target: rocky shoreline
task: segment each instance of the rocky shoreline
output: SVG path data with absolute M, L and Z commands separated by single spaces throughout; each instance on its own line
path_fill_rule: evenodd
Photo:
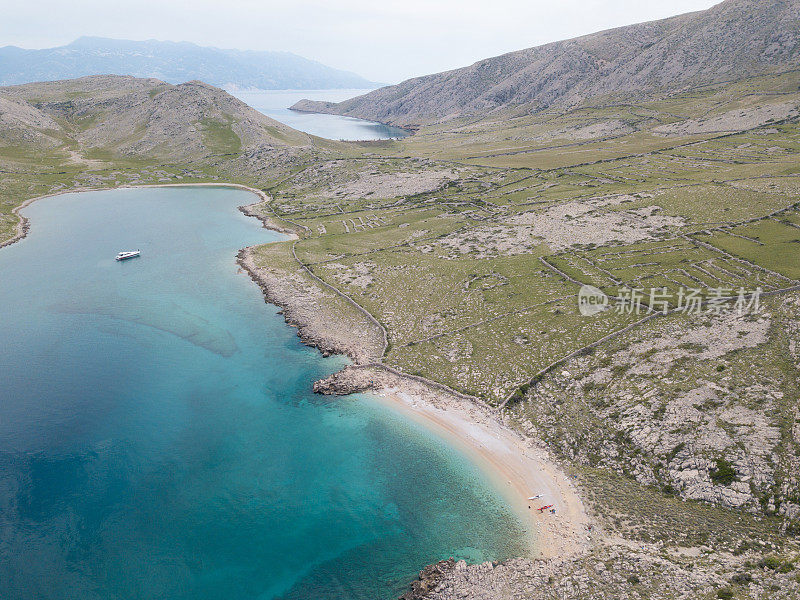
M 420 573 L 417 580 L 411 583 L 410 590 L 401 596 L 399 600 L 424 600 L 428 595 L 436 590 L 441 584 L 445 583 L 457 564 L 455 560 L 451 558 L 426 566 Z
M 655 598 L 662 599 L 735 598 L 745 590 L 757 598 L 796 599 L 800 593 L 800 583 L 794 575 L 756 563 L 756 569 L 751 568 L 754 556 L 709 555 L 691 550 L 666 555 L 658 546 L 636 545 L 618 539 L 599 544 L 590 553 L 578 557 L 542 559 L 513 559 L 500 563 L 494 562 L 472 565 L 451 559 L 426 567 L 400 600 L 535 600 L 608 598 L 623 599 Z
M 0 248 L 12 245 L 26 237 L 29 231 L 30 227 L 28 219 L 17 213 L 17 209 L 12 212 L 18 216 L 20 220 L 17 224 L 15 234 L 7 240 L 0 242 Z M 18 207 L 19 209 L 26 205 Z
M 419 125 L 411 123 L 405 123 L 401 125 L 393 122 L 389 119 L 358 117 L 354 115 L 348 115 L 346 109 L 342 109 L 341 103 L 305 99 L 301 99 L 289 108 L 290 110 L 302 113 L 321 114 L 326 114 L 342 116 L 348 116 L 378 123 L 388 126 L 405 130 L 411 135 L 415 134 L 419 129 Z
M 30 223 L 27 218 L 20 214 L 20 211 L 34 202 L 41 199 L 53 197 L 66 193 L 70 193 L 84 191 L 90 191 L 87 189 L 71 189 L 31 198 L 30 198 L 14 208 L 11 213 L 18 217 L 19 221 L 16 226 L 16 232 L 12 237 L 4 241 L 0 241 L 0 248 L 4 248 L 20 241 L 28 235 L 30 228 Z
M 264 228 L 286 235 L 293 239 L 297 238 L 298 234 L 293 228 L 285 226 L 269 215 L 259 209 L 259 202 L 253 204 L 240 206 L 239 209 L 244 215 L 258 219 L 262 224 Z M 266 195 L 259 191 L 251 188 L 249 189 L 254 192 L 260 192 L 259 195 L 262 199 L 262 201 L 266 201 Z
M 244 248 L 237 254 L 237 263 L 260 287 L 267 303 L 278 306 L 287 324 L 297 329 L 298 336 L 304 344 L 316 348 L 325 356 L 339 354 L 347 356 L 357 364 L 374 361 L 383 340 L 366 319 L 361 322 L 342 318 L 333 311 L 326 308 L 325 301 L 329 299 L 322 290 L 317 289 L 300 275 L 260 266 L 256 263 L 253 248 Z

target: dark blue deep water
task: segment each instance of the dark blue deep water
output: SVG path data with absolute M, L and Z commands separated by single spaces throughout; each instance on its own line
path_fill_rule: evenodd
M 303 345 L 233 260 L 239 247 L 279 239 L 235 209 L 253 200 L 246 191 L 218 188 L 168 188 L 70 194 L 34 203 L 24 211 L 33 224 L 28 238 L 0 252 L 0 599 L 64 599 L 377 599 L 397 597 L 423 565 L 452 555 L 474 561 L 505 558 L 524 549 L 523 531 L 502 497 L 470 462 L 439 439 L 364 397 L 330 398 L 311 394 L 311 383 L 344 365 L 343 358 L 325 358 Z M 142 257 L 120 264 L 112 259 L 118 250 L 142 248 Z

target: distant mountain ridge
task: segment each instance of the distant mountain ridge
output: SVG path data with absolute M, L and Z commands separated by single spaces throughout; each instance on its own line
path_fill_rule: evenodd
M 293 106 L 296 110 L 347 115 L 409 128 L 454 117 L 519 107 L 535 110 L 552 105 L 575 106 L 589 98 L 605 95 L 635 97 L 661 90 L 676 90 L 690 85 L 743 78 L 776 70 L 800 69 L 800 0 L 727 0 L 705 11 L 686 14 L 658 21 L 628 26 L 523 50 L 484 60 L 464 68 L 408 80 L 337 104 L 302 101 Z
M 288 52 L 245 51 L 202 47 L 189 42 L 141 41 L 119 40 L 95 37 L 82 37 L 67 45 L 50 49 L 31 50 L 10 46 L 0 47 L 0 85 L 13 85 L 33 82 L 71 79 L 90 75 L 111 74 L 158 79 L 174 84 L 198 80 L 220 87 L 233 85 L 242 88 L 275 89 L 297 89 L 372 88 L 379 85 L 353 73 L 336 69 Z

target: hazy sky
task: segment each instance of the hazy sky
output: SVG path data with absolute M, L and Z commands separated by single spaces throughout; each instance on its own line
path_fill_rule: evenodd
M 386 83 L 467 65 L 486 57 L 604 29 L 704 9 L 716 4 L 718 0 L 471 0 L 157 0 L 0 0 L 0 44 L 36 48 L 63 45 L 82 35 L 135 39 L 156 39 L 182 41 L 227 48 L 289 51 Z

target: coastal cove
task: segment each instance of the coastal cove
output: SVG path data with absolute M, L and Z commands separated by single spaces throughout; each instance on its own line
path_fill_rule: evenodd
M 288 109 L 299 101 L 305 99 L 333 102 L 339 102 L 366 93 L 372 90 L 333 90 L 230 90 L 230 93 L 263 114 L 300 131 L 328 139 L 354 141 L 398 139 L 409 135 L 408 131 L 373 121 L 337 115 L 302 112 Z
M 57 589 L 87 598 L 393 598 L 403 592 L 422 566 L 452 556 L 475 563 L 526 554 L 530 535 L 503 493 L 474 460 L 428 428 L 369 396 L 328 397 L 313 395 L 310 384 L 346 366 L 343 356 L 324 357 L 301 343 L 273 307 L 266 307 L 257 286 L 234 263 L 239 247 L 284 239 L 236 209 L 254 199 L 250 192 L 225 186 L 129 188 L 65 194 L 34 202 L 22 210 L 30 227 L 27 238 L 0 251 L 0 299 L 7 315 L 0 323 L 0 338 L 5 341 L 0 367 L 5 376 L 0 407 L 0 503 L 9 560 L 0 565 L 0 576 L 14 597 L 58 598 Z M 112 258 L 118 250 L 141 248 L 142 257 L 118 264 Z

